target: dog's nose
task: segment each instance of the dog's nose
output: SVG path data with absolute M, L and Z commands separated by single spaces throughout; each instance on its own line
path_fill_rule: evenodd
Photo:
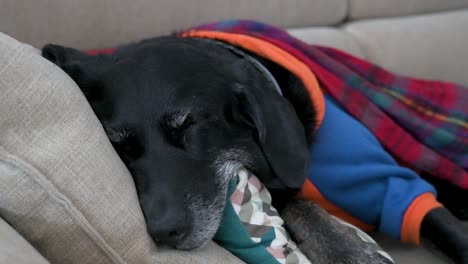
M 182 241 L 183 241 L 190 229 L 188 221 L 185 214 L 179 211 L 175 210 L 168 212 L 163 216 L 149 223 L 147 228 L 150 235 L 156 242 L 171 246 L 175 246 Z

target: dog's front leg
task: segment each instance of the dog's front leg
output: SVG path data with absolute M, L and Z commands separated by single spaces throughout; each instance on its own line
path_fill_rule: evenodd
M 424 218 L 421 227 L 421 235 L 426 238 L 427 238 L 444 252 L 448 256 L 452 258 L 457 263 L 468 264 L 468 228 L 462 225 L 460 221 L 450 213 L 448 209 L 444 208 L 434 208 Z
M 318 205 L 310 201 L 300 200 L 296 200 L 286 204 L 281 214 L 292 237 L 296 242 L 303 253 L 314 263 L 333 264 L 340 263 L 344 264 L 349 263 L 371 264 L 392 263 L 382 252 L 381 248 L 376 244 L 367 242 L 360 237 L 356 230 L 339 222 Z

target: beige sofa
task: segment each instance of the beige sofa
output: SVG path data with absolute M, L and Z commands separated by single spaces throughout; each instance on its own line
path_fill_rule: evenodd
M 143 219 L 129 174 L 120 162 L 107 141 L 102 130 L 74 84 L 55 67 L 42 61 L 37 51 L 0 34 L 0 52 L 8 49 L 8 54 L 0 54 L 0 97 L 9 100 L 0 102 L 0 263 L 43 263 L 48 261 L 63 263 L 241 263 L 236 258 L 212 242 L 206 249 L 193 252 L 181 252 L 155 247 L 145 232 Z M 0 0 L 0 31 L 22 42 L 38 47 L 50 42 L 86 49 L 107 47 L 167 33 L 209 21 L 236 18 L 254 19 L 289 28 L 292 34 L 308 42 L 334 46 L 370 60 L 398 73 L 424 78 L 448 80 L 468 85 L 468 0 L 228 0 L 203 0 L 193 1 L 169 0 L 114 0 L 110 1 L 74 0 Z M 431 250 L 402 245 L 378 233 L 376 238 L 398 263 L 450 263 L 445 257 Z M 36 137 L 65 131 L 69 138 Z M 6 86 L 12 76 L 21 80 L 16 89 Z M 50 110 L 61 114 L 56 117 L 49 117 Z M 106 155 L 82 155 L 87 151 Z M 86 168 L 81 164 L 90 164 L 96 168 Z M 72 91 L 65 90 L 65 86 L 74 87 Z M 42 107 L 47 107 L 45 112 L 37 111 Z M 62 98 L 74 98 L 62 103 Z M 37 93 L 44 86 L 49 88 Z

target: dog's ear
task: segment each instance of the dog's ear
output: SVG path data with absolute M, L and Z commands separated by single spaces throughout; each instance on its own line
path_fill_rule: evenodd
M 68 64 L 72 62 L 85 61 L 90 60 L 92 57 L 78 50 L 71 48 L 53 44 L 46 44 L 42 49 L 42 56 L 57 65 L 60 66 Z
M 90 102 L 99 100 L 100 91 L 98 82 L 99 80 L 99 76 L 106 64 L 106 60 L 104 56 L 92 56 L 75 49 L 53 44 L 48 44 L 42 48 L 42 56 L 58 66 L 72 78 L 77 84 Z
M 274 189 L 282 189 L 286 188 L 297 189 L 301 188 L 305 180 L 309 163 L 309 153 L 306 141 L 305 131 L 294 109 L 290 103 L 271 87 L 265 86 L 261 86 L 257 85 L 237 85 L 235 93 L 242 112 L 248 117 L 258 131 L 258 137 L 260 146 L 266 158 L 277 177 L 272 181 L 263 183 L 268 187 Z

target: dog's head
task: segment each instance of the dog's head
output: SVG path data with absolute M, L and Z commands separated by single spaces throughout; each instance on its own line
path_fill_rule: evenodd
M 134 177 L 142 209 L 146 219 L 149 233 L 155 240 L 182 249 L 191 249 L 201 246 L 212 238 L 218 227 L 224 208 L 229 181 L 242 165 L 250 169 L 269 187 L 275 189 L 300 189 L 305 177 L 308 163 L 308 154 L 304 130 L 291 104 L 276 92 L 269 80 L 245 59 L 220 46 L 208 41 L 175 37 L 166 37 L 146 41 L 121 48 L 111 55 L 89 56 L 74 49 L 48 44 L 43 50 L 43 56 L 59 66 L 74 79 L 85 95 L 104 128 L 115 149 Z

